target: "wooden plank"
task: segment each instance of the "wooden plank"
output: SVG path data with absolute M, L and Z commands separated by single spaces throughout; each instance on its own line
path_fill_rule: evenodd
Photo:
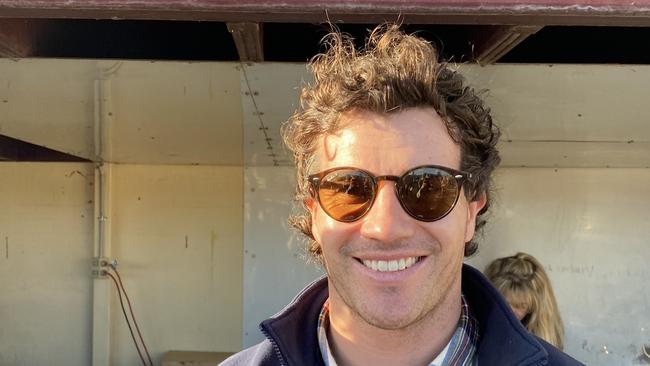
M 395 21 L 398 16 L 407 24 L 481 24 L 520 25 L 591 25 L 614 26 L 650 26 L 650 0 L 530 0 L 526 1 L 516 0 L 483 1 L 471 0 L 416 0 L 408 2 L 397 0 L 350 0 L 328 1 L 290 0 L 275 2 L 264 0 L 94 0 L 1 0 L 0 5 L 0 17 L 29 18 L 139 19 L 224 21 L 229 22 L 295 22 L 316 23 L 328 21 L 337 22 L 377 23 L 387 20 Z
M 208 352 L 186 351 L 169 351 L 165 353 L 162 362 L 162 366 L 216 366 L 234 353 L 228 352 Z
M 501 26 L 497 27 L 489 34 L 485 34 L 479 35 L 479 39 L 474 42 L 474 52 L 476 61 L 483 65 L 495 63 L 502 57 L 524 40 L 531 35 L 542 29 L 542 26 L 536 26 L 517 25 L 513 26 Z
M 227 23 L 227 28 L 232 35 L 236 45 L 241 61 L 260 62 L 264 60 L 263 49 L 263 45 L 262 24 L 258 23 L 243 22 L 241 23 Z
M 0 57 L 5 58 L 10 58 L 14 59 L 19 58 L 29 57 L 33 50 L 34 29 L 31 21 L 22 19 L 0 19 Z

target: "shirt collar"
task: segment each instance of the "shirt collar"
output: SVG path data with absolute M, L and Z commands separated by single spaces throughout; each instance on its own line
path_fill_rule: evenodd
M 478 338 L 478 328 L 476 319 L 472 316 L 467 302 L 464 295 L 461 295 L 461 313 L 456 330 L 450 341 L 445 347 L 428 366 L 463 366 L 476 364 L 475 355 Z M 325 366 L 338 366 L 332 354 L 329 346 L 327 334 L 329 327 L 329 299 L 324 302 L 318 318 L 318 326 L 317 333 L 319 346 Z

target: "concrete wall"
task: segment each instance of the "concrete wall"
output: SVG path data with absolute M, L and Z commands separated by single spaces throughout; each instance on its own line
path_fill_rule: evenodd
M 242 317 L 242 169 L 237 167 L 121 165 L 114 167 L 113 177 L 112 256 L 120 261 L 118 268 L 133 304 L 139 324 L 155 363 L 159 364 L 163 353 L 170 350 L 235 351 L 241 349 Z M 0 320 L 0 365 L 71 365 L 86 366 L 91 363 L 92 297 L 91 260 L 93 253 L 93 168 L 90 164 L 36 163 L 5 163 L 0 163 L 0 242 Z M 116 296 L 112 293 L 111 316 L 111 365 L 136 365 L 139 361 Z

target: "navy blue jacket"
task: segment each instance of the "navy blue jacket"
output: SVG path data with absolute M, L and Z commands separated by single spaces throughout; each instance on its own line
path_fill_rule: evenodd
M 477 354 L 479 366 L 522 366 L 545 365 L 549 366 L 582 365 L 543 340 L 533 336 L 524 328 L 511 311 L 509 306 L 498 292 L 478 270 L 466 265 L 463 267 L 462 288 L 472 312 L 479 324 L 479 336 Z M 266 340 L 231 357 L 222 363 L 223 366 L 246 365 L 273 366 L 322 366 L 323 362 L 317 339 L 317 321 L 322 305 L 328 296 L 327 279 L 321 278 L 302 290 L 290 304 L 279 313 L 261 323 L 260 328 L 266 336 Z

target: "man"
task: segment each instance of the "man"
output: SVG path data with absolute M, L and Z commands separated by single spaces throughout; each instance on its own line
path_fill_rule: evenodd
M 507 304 L 479 272 L 463 264 L 463 258 L 476 252 L 475 231 L 485 223 L 481 217 L 487 210 L 491 174 L 500 161 L 496 147 L 499 133 L 482 101 L 455 71 L 438 60 L 433 46 L 416 37 L 403 34 L 396 26 L 382 26 L 373 31 L 364 50 L 356 51 L 351 40 L 335 32 L 327 39 L 328 51 L 316 57 L 310 64 L 316 81 L 302 90 L 301 108 L 283 128 L 285 142 L 295 155 L 298 182 L 297 197 L 306 211 L 290 221 L 311 240 L 310 253 L 322 263 L 328 276 L 309 285 L 283 311 L 260 324 L 267 340 L 226 360 L 225 365 L 522 365 L 578 365 L 576 361 L 526 332 L 511 312 Z

